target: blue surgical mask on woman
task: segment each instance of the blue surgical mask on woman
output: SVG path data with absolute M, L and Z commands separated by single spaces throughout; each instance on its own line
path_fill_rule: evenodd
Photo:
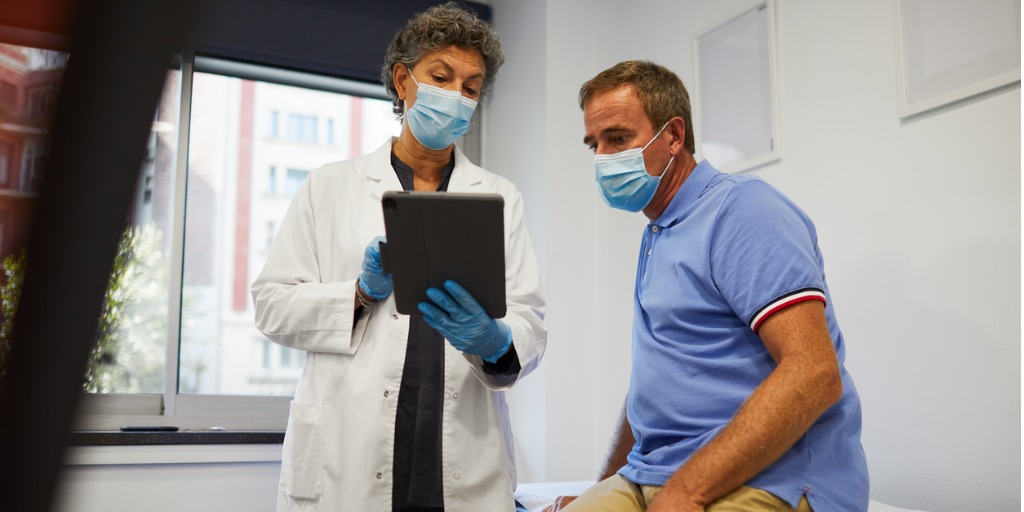
M 473 113 L 477 105 L 477 101 L 467 98 L 457 91 L 451 91 L 428 84 L 420 84 L 409 70 L 410 75 L 418 86 L 415 103 L 406 112 L 412 134 L 422 145 L 430 149 L 439 150 L 447 148 L 468 131 Z
M 647 172 L 642 152 L 658 138 L 667 126 L 668 121 L 643 148 L 634 148 L 612 154 L 599 154 L 594 156 L 596 179 L 602 197 L 609 206 L 626 211 L 636 212 L 641 210 L 649 204 L 655 194 L 662 177 L 674 160 L 674 155 L 659 176 L 653 176 Z

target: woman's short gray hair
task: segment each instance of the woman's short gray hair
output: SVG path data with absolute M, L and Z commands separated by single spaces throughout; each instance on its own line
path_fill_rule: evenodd
M 393 104 L 393 111 L 401 121 L 404 111 L 404 102 L 399 97 L 393 81 L 392 71 L 396 63 L 402 63 L 411 69 L 422 57 L 425 53 L 442 49 L 452 45 L 479 52 L 484 62 L 484 79 L 480 97 L 487 93 L 493 85 L 498 70 L 504 61 L 499 38 L 495 30 L 487 23 L 479 19 L 476 14 L 463 8 L 455 2 L 449 2 L 443 5 L 432 7 L 410 19 L 407 23 L 396 35 L 387 49 L 384 64 L 381 71 L 381 79 Z

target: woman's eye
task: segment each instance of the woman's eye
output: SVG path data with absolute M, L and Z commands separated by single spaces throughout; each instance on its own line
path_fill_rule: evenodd
M 470 88 L 465 88 L 464 91 L 466 95 L 472 98 L 473 98 L 477 97 L 479 93 L 476 89 Z
M 436 75 L 431 78 L 437 83 L 445 83 L 446 81 L 445 77 Z

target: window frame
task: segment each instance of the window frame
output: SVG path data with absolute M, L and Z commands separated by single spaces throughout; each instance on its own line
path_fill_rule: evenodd
M 283 431 L 286 427 L 291 396 L 196 395 L 178 393 L 179 354 L 182 314 L 181 304 L 183 271 L 189 134 L 193 77 L 195 72 L 214 73 L 232 77 L 386 100 L 388 96 L 383 86 L 319 75 L 228 60 L 197 54 L 191 50 L 185 50 L 180 57 L 179 112 L 172 213 L 168 297 L 168 322 L 164 390 L 162 394 L 84 394 L 74 427 L 78 431 L 111 431 L 126 425 L 158 425 L 175 426 L 182 430 L 208 430 L 214 427 L 231 430 L 260 431 Z

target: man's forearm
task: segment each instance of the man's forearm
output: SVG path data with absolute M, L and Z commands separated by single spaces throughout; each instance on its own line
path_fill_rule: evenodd
M 837 398 L 831 389 L 822 389 L 821 380 L 814 378 L 814 364 L 805 365 L 791 359 L 780 365 L 772 375 L 757 389 L 722 432 L 706 446 L 694 454 L 673 476 L 666 484 L 666 488 L 675 487 L 673 491 L 694 497 L 705 505 L 742 485 L 776 460 L 792 447 L 814 422 Z M 831 378 L 826 375 L 822 379 L 827 381 Z
M 628 455 L 631 451 L 635 443 L 634 437 L 626 415 L 626 407 L 624 403 L 619 423 L 616 431 L 613 435 L 604 465 L 599 476 L 599 480 L 603 480 L 616 474 L 619 469 L 626 465 Z

